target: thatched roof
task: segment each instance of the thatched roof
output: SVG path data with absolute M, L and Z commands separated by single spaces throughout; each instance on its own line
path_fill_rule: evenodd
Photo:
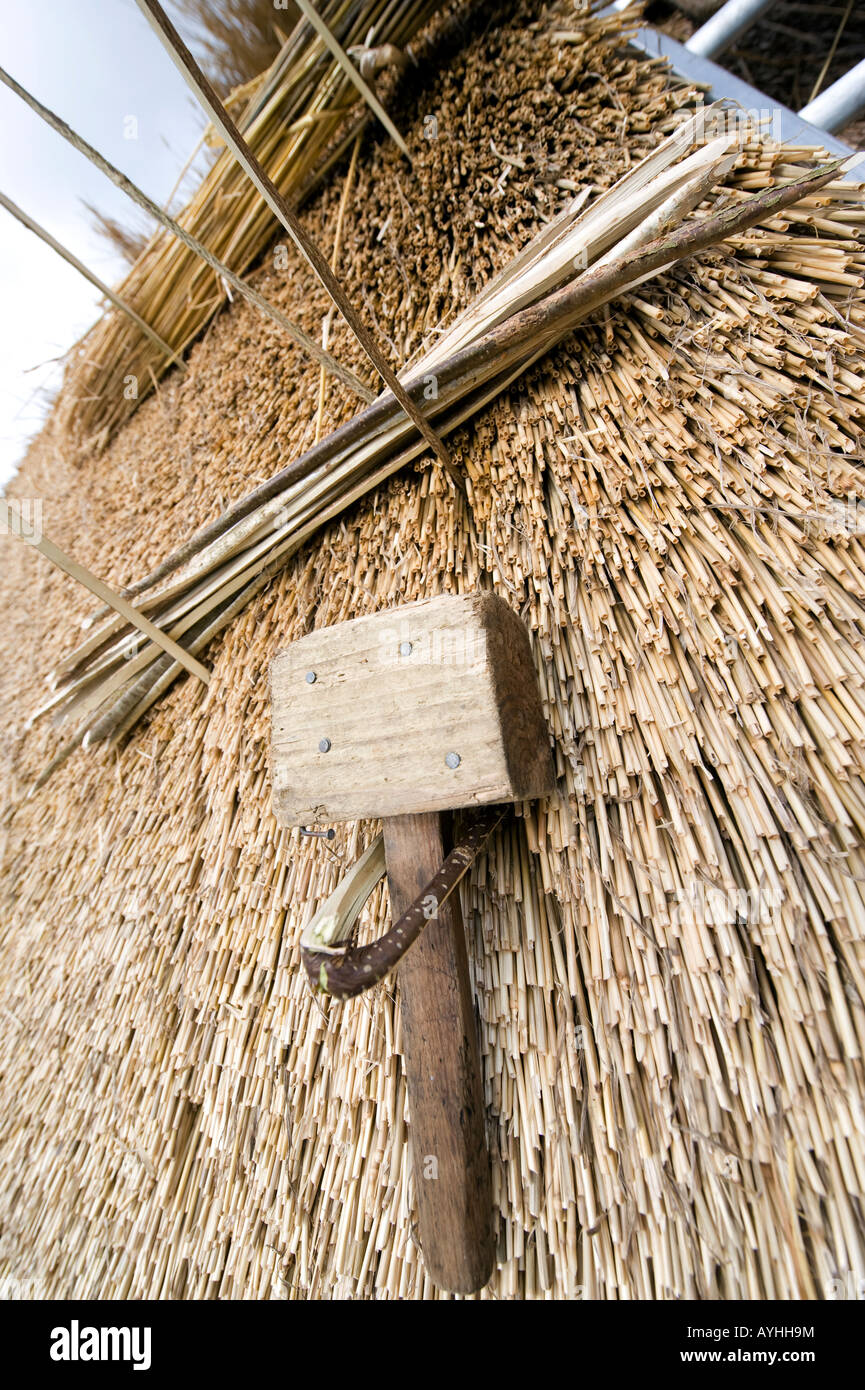
M 394 981 L 348 1004 L 320 1004 L 309 991 L 298 957 L 303 926 L 376 827 L 341 827 L 332 846 L 277 828 L 269 808 L 267 667 L 277 649 L 314 628 L 438 592 L 494 588 L 527 620 L 555 749 L 558 795 L 507 823 L 463 890 L 476 985 L 499 1232 L 499 1267 L 484 1297 L 822 1297 L 831 1278 L 862 1268 L 865 741 L 865 550 L 860 532 L 865 331 L 859 195 L 835 193 L 650 282 L 575 335 L 459 435 L 455 454 L 471 483 L 465 500 L 430 466 L 402 474 L 319 533 L 208 650 L 212 684 L 179 681 L 121 748 L 75 753 L 38 793 L 26 795 L 62 737 L 48 722 L 25 723 L 91 601 L 28 549 L 6 541 L 2 579 L 5 797 L 2 913 L 0 1275 L 36 1281 L 43 1294 L 85 1297 L 435 1297 L 415 1237 Z M 670 127 L 689 93 L 594 31 L 578 42 L 573 9 L 524 4 L 492 26 L 483 6 L 458 8 L 394 108 L 416 156 L 410 171 L 390 144 L 365 142 L 343 232 L 345 286 L 402 360 L 571 194 L 559 181 L 606 186 Z M 319 372 L 244 303 L 233 303 L 192 350 L 185 379 L 171 373 L 98 457 L 48 422 L 11 490 L 44 499 L 45 532 L 118 588 L 312 441 Z M 277 270 L 266 256 L 255 283 L 313 334 L 328 307 L 304 268 Z M 797 160 L 766 145 L 752 148 L 731 181 L 756 188 Z M 345 171 L 338 171 L 305 215 L 327 250 Z M 328 385 L 326 430 L 354 409 L 342 387 Z M 358 350 L 336 324 L 330 348 L 357 369 Z M 389 909 L 379 893 L 364 931 L 381 932 Z M 440 138 L 419 135 L 433 110 Z

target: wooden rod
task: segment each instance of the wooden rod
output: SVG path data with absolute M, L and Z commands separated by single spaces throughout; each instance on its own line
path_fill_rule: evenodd
M 197 255 L 261 312 L 278 324 L 301 349 L 367 403 L 374 399 L 374 393 L 348 368 L 339 363 L 333 356 L 219 259 L 58 116 L 43 104 L 0 67 L 0 80 L 46 123 L 92 163 L 133 201 Z
M 32 538 L 25 536 L 11 499 L 0 499 L 0 520 L 16 538 L 36 549 L 58 568 L 81 584 L 115 611 L 206 685 L 210 683 L 211 673 L 169 636 L 79 563 L 68 556 L 46 537 L 40 536 Z
M 491 1183 L 476 1018 L 458 893 L 446 900 L 400 964 L 398 975 L 414 1186 L 423 1259 L 432 1281 L 451 1292 L 470 1293 L 482 1288 L 491 1277 L 494 1260 Z M 383 829 L 393 919 L 402 915 L 444 860 L 446 843 L 441 814 L 428 813 L 384 818 Z
M 356 312 L 320 249 L 306 231 L 249 147 L 209 82 L 157 0 L 135 0 L 225 143 L 304 256 L 346 321 L 380 376 L 455 483 L 463 489 L 464 485 L 454 467 L 444 443 L 402 386 L 380 349 Z
M 132 307 L 94 274 L 70 251 L 54 238 L 51 234 L 0 191 L 0 203 L 8 212 L 52 249 L 95 287 L 118 309 L 134 321 L 146 336 L 182 370 L 186 372 L 186 366 L 173 350 Z

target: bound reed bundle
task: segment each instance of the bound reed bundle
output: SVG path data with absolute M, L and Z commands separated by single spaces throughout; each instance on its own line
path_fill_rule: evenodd
M 4 556 L 1 684 L 9 710 L 2 880 L 0 1067 L 0 1276 L 24 1294 L 118 1297 L 435 1298 L 414 1240 L 398 1015 L 389 989 L 330 1010 L 313 1000 L 299 962 L 302 931 L 376 833 L 375 825 L 342 826 L 331 844 L 278 830 L 268 810 L 266 669 L 274 650 L 313 628 L 438 592 L 493 587 L 528 621 L 556 752 L 560 796 L 499 831 L 462 897 L 476 975 L 499 1230 L 498 1271 L 484 1298 L 807 1298 L 850 1295 L 865 1272 L 862 1224 L 865 946 L 865 563 L 863 205 L 861 190 L 829 185 L 771 222 L 650 281 L 589 321 L 454 438 L 471 496 L 460 499 L 437 473 L 403 471 L 323 529 L 221 634 L 209 692 L 180 683 L 121 748 L 73 759 L 37 797 L 24 792 L 54 746 L 50 727 L 23 728 L 47 668 L 63 657 L 69 613 L 85 616 L 88 602 L 21 546 Z M 571 6 L 519 13 L 453 55 L 423 99 L 447 133 L 406 176 L 382 148 L 360 159 L 344 232 L 346 288 L 376 284 L 370 305 L 407 361 L 450 302 L 468 310 L 479 290 L 573 193 L 557 184 L 585 152 L 574 183 L 604 185 L 660 142 L 693 94 L 669 85 L 660 65 L 617 54 L 601 25 L 565 45 L 549 29 L 575 29 Z M 192 356 L 197 385 L 147 401 L 98 461 L 70 453 L 56 428 L 36 444 L 16 490 L 45 499 L 52 534 L 113 583 L 146 569 L 313 439 L 316 370 L 305 402 L 261 366 L 252 311 L 237 303 Z M 812 165 L 814 153 L 752 144 L 727 186 L 757 192 Z M 314 332 L 326 307 L 295 284 L 291 307 Z M 364 940 L 387 929 L 387 905 L 379 894 L 360 921 Z M 243 452 L 253 411 L 269 425 L 265 450 Z M 346 401 L 328 393 L 325 429 L 339 422 Z M 324 190 L 321 210 L 335 217 L 340 186 Z M 140 496 L 158 496 L 143 527 Z
M 342 147 L 335 139 L 348 119 L 359 116 L 363 127 L 369 118 L 361 97 L 308 21 L 300 18 L 270 70 L 236 94 L 233 113 L 244 137 L 283 196 L 296 205 L 315 176 L 319 178 Z M 164 375 L 166 360 L 133 327 L 110 315 L 100 320 L 70 362 L 64 394 L 66 427 L 87 435 L 100 433 L 102 440 L 152 390 L 152 379 Z M 171 235 L 159 231 L 118 289 L 177 353 L 184 353 L 226 298 L 226 287 L 217 275 Z M 241 275 L 265 248 L 277 224 L 270 211 L 227 151 L 222 151 L 178 221 L 221 260 Z M 437 0 L 411 0 L 397 5 L 388 0 L 329 0 L 318 7 L 322 18 L 345 49 L 363 45 L 370 34 L 401 49 L 415 37 L 438 7 Z M 137 381 L 137 395 L 128 390 L 129 377 Z
M 735 161 L 728 153 L 733 137 L 722 136 L 682 159 L 693 142 L 697 121 L 694 117 L 582 214 L 580 199 L 530 243 L 414 367 L 409 380 L 429 399 L 428 414 L 452 430 L 523 372 L 591 310 L 692 250 L 769 216 L 782 204 L 815 193 L 832 175 L 834 168 L 726 213 L 660 240 L 648 238 L 692 209 Z M 385 395 L 370 409 L 233 508 L 128 592 L 146 595 L 139 602 L 176 640 L 193 627 L 192 648 L 197 651 L 220 627 L 223 613 L 234 615 L 314 529 L 424 449 L 392 395 Z M 140 637 L 113 615 L 54 674 L 55 693 L 46 709 L 62 704 L 90 717 L 71 746 L 127 732 L 180 669 L 152 641 L 139 651 Z M 154 582 L 179 569 L 178 576 L 152 593 Z M 628 247 L 624 258 L 617 255 L 620 240 Z M 594 273 L 581 269 L 598 261 Z

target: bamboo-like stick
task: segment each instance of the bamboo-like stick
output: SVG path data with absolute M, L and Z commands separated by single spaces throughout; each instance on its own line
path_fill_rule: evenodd
M 0 67 L 0 80 L 51 127 L 87 158 L 134 202 L 187 246 L 263 314 L 277 324 L 305 353 L 330 371 L 361 399 L 371 401 L 374 395 L 354 373 L 336 360 L 319 344 L 213 254 L 201 243 L 68 126 L 62 119 L 43 105 Z
M 446 448 L 414 401 L 407 395 L 374 339 L 357 314 L 319 248 L 306 231 L 267 174 L 227 112 L 178 33 L 156 0 L 137 0 L 138 4 L 210 120 L 271 210 L 285 228 L 327 291 L 378 373 L 456 485 L 461 488 L 464 484 L 453 468 Z
M 207 685 L 210 680 L 210 672 L 123 598 L 112 591 L 106 584 L 64 553 L 44 535 L 32 538 L 25 535 L 19 518 L 5 499 L 0 499 L 0 508 L 4 525 L 8 526 L 10 533 L 42 554 L 58 568 L 81 584 L 172 657 L 185 669 Z
M 185 365 L 173 350 L 129 304 L 102 281 L 71 252 L 52 236 L 49 232 L 4 194 L 0 191 L 0 204 L 17 220 L 46 244 L 59 256 L 100 292 L 110 303 L 133 321 L 153 344 L 182 370 L 186 370 Z
M 408 146 L 374 92 L 334 37 L 330 30 L 309 0 L 296 0 L 299 9 L 321 38 L 370 108 L 380 121 L 405 156 L 410 161 Z

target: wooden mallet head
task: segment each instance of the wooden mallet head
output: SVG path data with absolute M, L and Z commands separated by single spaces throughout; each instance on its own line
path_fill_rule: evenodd
M 402 815 L 537 798 L 553 790 L 550 748 L 526 628 L 504 601 L 489 592 L 464 596 L 442 596 L 313 632 L 277 655 L 272 663 L 272 767 L 274 812 L 280 823 L 292 826 Z

